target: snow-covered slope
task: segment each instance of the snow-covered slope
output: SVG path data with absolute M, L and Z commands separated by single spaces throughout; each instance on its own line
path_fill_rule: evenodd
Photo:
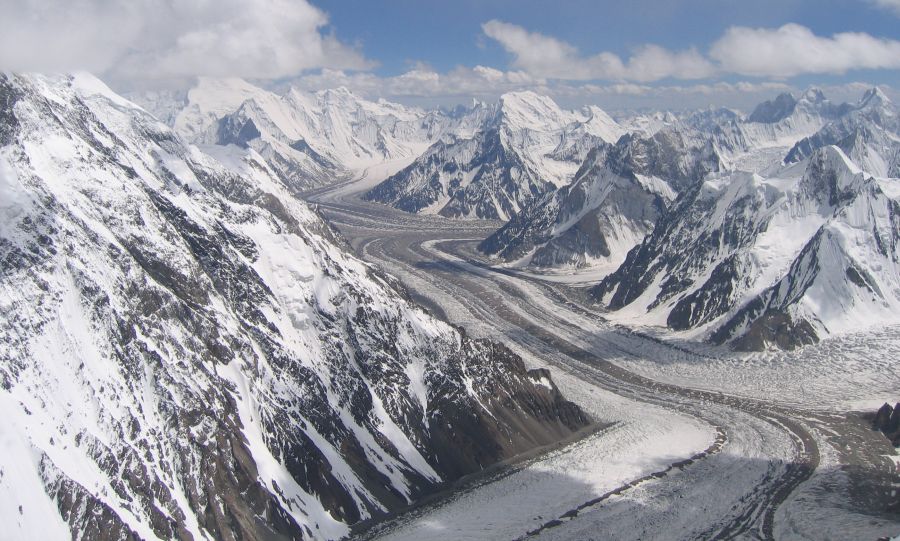
M 571 122 L 563 129 L 558 146 L 551 152 L 550 157 L 558 161 L 569 162 L 581 162 L 593 148 L 602 143 L 614 143 L 627 132 L 613 120 L 605 111 L 595 106 L 587 106 L 580 111 L 583 119 Z
M 729 123 L 741 121 L 743 117 L 741 113 L 732 109 L 722 107 L 716 108 L 711 106 L 709 108 L 691 112 L 683 117 L 679 122 L 693 129 L 706 133 L 712 133 L 721 126 Z
M 712 178 L 684 192 L 643 243 L 629 254 L 624 264 L 594 289 L 597 298 L 619 312 L 616 318 L 666 326 L 688 337 L 702 338 L 744 349 L 759 349 L 773 346 L 789 348 L 813 342 L 825 336 L 900 322 L 900 251 L 897 246 L 900 233 L 899 179 L 876 179 L 860 171 L 839 148 L 829 145 L 770 179 L 742 171 Z
M 520 359 L 500 345 L 471 339 L 413 305 L 391 279 L 349 255 L 325 223 L 289 191 L 258 153 L 221 150 L 220 161 L 187 144 L 167 127 L 90 76 L 54 77 L 0 76 L 0 361 L 0 509 L 5 537 L 27 539 L 219 538 L 224 539 L 339 538 L 353 522 L 400 507 L 444 483 L 527 448 L 557 440 L 587 423 L 582 411 L 562 398 L 545 371 L 526 371 Z
M 639 112 L 631 112 L 627 111 L 616 115 L 615 119 L 620 126 L 629 133 L 635 133 L 645 137 L 650 137 L 660 130 L 673 127 L 679 123 L 679 119 L 674 113 L 667 111 Z
M 270 92 L 239 79 L 201 79 L 180 102 L 177 94 L 169 96 L 145 92 L 134 97 L 150 111 L 171 120 L 174 129 L 191 142 L 210 145 L 234 145 L 244 149 L 252 149 L 262 156 L 270 167 L 296 191 L 333 182 L 370 166 L 398 160 L 411 160 L 420 154 L 453 124 L 453 119 L 438 111 L 424 111 L 381 100 L 372 102 L 355 95 L 345 88 L 330 89 L 313 94 L 292 87 L 282 95 Z
M 610 117 L 597 108 L 586 108 L 579 112 L 564 111 L 549 98 L 530 92 L 517 92 L 503 95 L 499 103 L 489 108 L 490 114 L 484 115 L 484 107 L 477 107 L 472 111 L 484 120 L 472 136 L 461 134 L 459 130 L 442 138 L 409 166 L 389 178 L 366 194 L 367 199 L 384 203 L 409 212 L 433 213 L 456 218 L 482 218 L 506 220 L 531 202 L 558 187 L 569 183 L 581 162 L 592 148 L 601 142 L 612 143 L 625 132 Z
M 613 271 L 623 262 L 628 251 L 643 240 L 679 193 L 712 171 L 720 171 L 722 166 L 714 148 L 694 131 L 665 128 L 646 138 L 629 135 L 622 137 L 614 146 L 603 144 L 591 152 L 575 176 L 573 183 L 556 190 L 514 216 L 510 221 L 483 242 L 479 248 L 485 253 L 498 256 L 506 261 L 516 261 L 538 267 L 573 266 L 578 267 L 591 266 Z
M 282 139 L 296 145 L 299 140 L 337 164 L 347 169 L 357 169 L 386 161 L 416 157 L 445 130 L 447 119 L 439 113 L 423 111 L 384 101 L 373 102 L 362 99 L 343 87 L 311 94 L 293 88 L 284 95 L 265 99 L 255 98 L 244 103 L 236 113 L 227 117 L 221 122 L 216 138 L 219 144 L 227 143 L 222 138 L 240 132 L 241 126 L 248 122 L 254 122 L 257 129 L 269 138 Z M 231 123 L 229 133 L 222 133 L 224 123 Z

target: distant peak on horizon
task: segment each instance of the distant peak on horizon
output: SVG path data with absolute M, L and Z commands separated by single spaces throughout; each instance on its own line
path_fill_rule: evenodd
M 526 105 L 540 109 L 576 112 L 586 117 L 593 116 L 598 110 L 610 117 L 674 113 L 680 116 L 693 113 L 723 109 L 734 112 L 749 111 L 743 114 L 752 121 L 768 122 L 774 118 L 788 116 L 800 102 L 806 103 L 808 107 L 859 107 L 864 103 L 894 104 L 883 85 L 870 85 L 855 83 L 851 89 L 827 87 L 811 84 L 802 89 L 790 89 L 780 92 L 770 90 L 751 101 L 734 104 L 730 103 L 700 102 L 695 105 L 685 103 L 678 107 L 657 106 L 640 104 L 610 105 L 605 98 L 557 101 L 561 98 L 546 89 L 526 88 L 507 91 L 492 98 L 473 98 L 445 103 L 411 102 L 403 96 L 374 94 L 370 91 L 361 92 L 351 86 L 341 85 L 325 88 L 310 88 L 304 85 L 302 80 L 286 81 L 275 87 L 236 77 L 197 77 L 181 90 L 166 92 L 193 97 L 195 101 L 216 104 L 213 109 L 236 106 L 248 99 L 265 96 L 286 98 L 292 94 L 315 100 L 328 96 L 332 99 L 349 99 L 361 103 L 371 103 L 378 106 L 393 107 L 401 106 L 408 109 L 447 113 L 467 111 L 481 107 L 518 107 Z M 155 91 L 119 92 L 127 97 L 148 96 L 137 100 L 143 103 L 151 101 Z M 831 99 L 830 93 L 837 91 L 841 99 Z

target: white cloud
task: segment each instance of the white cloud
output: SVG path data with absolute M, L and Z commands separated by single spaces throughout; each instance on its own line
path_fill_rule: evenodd
M 406 73 L 386 78 L 365 70 L 373 65 L 357 49 L 328 34 L 328 15 L 304 0 L 0 0 L 0 69 L 18 71 L 54 71 L 91 70 L 121 87 L 159 86 L 161 80 L 172 79 L 175 85 L 192 76 L 238 76 L 251 79 L 296 80 L 299 86 L 312 90 L 343 85 L 370 97 L 386 97 L 422 103 L 454 103 L 470 98 L 490 100 L 509 90 L 531 89 L 574 102 L 620 99 L 649 100 L 677 105 L 736 98 L 766 97 L 787 87 L 782 83 L 760 82 L 716 83 L 718 77 L 736 73 L 755 77 L 782 78 L 805 73 L 840 73 L 859 68 L 900 69 L 900 42 L 858 33 L 846 33 L 822 38 L 801 25 L 788 25 L 776 29 L 730 28 L 706 53 L 693 49 L 674 51 L 652 44 L 637 47 L 627 59 L 607 51 L 587 56 L 568 42 L 495 19 L 482 25 L 484 36 L 495 40 L 511 54 L 511 70 L 483 66 L 463 67 L 440 73 L 424 63 L 415 63 Z M 666 79 L 694 80 L 711 79 L 703 84 L 648 85 Z M 900 0 L 866 0 L 890 7 L 899 5 Z
M 670 77 L 680 79 L 702 79 L 714 75 L 715 69 L 710 62 L 694 49 L 673 52 L 655 45 L 645 45 L 637 49 L 636 53 L 630 58 L 623 78 L 639 81 L 654 81 Z
M 720 82 L 709 84 L 671 85 L 643 85 L 631 83 L 621 83 L 605 85 L 587 84 L 574 86 L 564 85 L 557 87 L 550 87 L 556 95 L 562 94 L 573 97 L 578 96 L 588 97 L 593 96 L 624 96 L 657 98 L 676 98 L 680 96 L 691 96 L 697 98 L 713 98 L 718 100 L 743 96 L 770 96 L 774 93 L 796 90 L 787 84 L 769 81 L 756 83 L 744 81 L 735 83 Z
M 326 66 L 345 69 L 366 68 L 371 64 L 355 49 L 322 32 L 328 16 L 304 0 L 184 0 L 173 2 L 150 0 L 0 0 L 0 69 L 19 71 L 68 71 L 84 69 L 111 76 L 138 79 L 178 78 L 198 75 L 235 76 L 266 79 L 293 76 L 304 70 Z
M 711 63 L 694 49 L 671 51 L 655 45 L 646 45 L 637 49 L 627 62 L 612 52 L 602 52 L 588 57 L 582 56 L 574 46 L 555 38 L 538 33 L 530 32 L 519 26 L 501 21 L 492 20 L 482 25 L 485 35 L 499 42 L 513 57 L 513 66 L 539 77 L 566 80 L 625 80 L 647 82 L 668 78 L 689 79 L 698 79 L 711 76 L 715 71 Z
M 639 108 L 680 110 L 697 109 L 712 106 L 722 106 L 740 109 L 746 112 L 751 110 L 759 103 L 783 92 L 792 92 L 796 95 L 803 92 L 804 88 L 777 81 L 740 81 L 731 83 L 721 82 L 679 85 L 652 85 L 628 83 L 617 83 L 604 85 L 588 83 L 584 84 L 552 83 L 545 87 L 545 92 L 561 103 L 573 106 L 584 104 L 596 104 L 608 109 L 630 109 Z M 854 102 L 866 91 L 872 88 L 872 83 L 856 82 L 822 86 L 826 96 L 835 103 Z M 893 99 L 897 94 L 891 87 L 879 85 Z
M 839 33 L 829 37 L 817 36 L 808 28 L 795 24 L 787 24 L 776 29 L 732 27 L 711 47 L 710 56 L 718 62 L 723 70 L 748 76 L 789 77 L 804 74 L 814 74 L 819 73 L 840 74 L 857 69 L 900 69 L 900 41 L 882 39 L 863 33 Z
M 585 57 L 572 45 L 550 36 L 528 31 L 514 24 L 493 20 L 482 25 L 485 35 L 495 40 L 512 55 L 512 66 L 538 77 L 562 80 L 603 80 L 646 83 L 670 78 L 684 80 L 709 78 L 723 74 L 738 74 L 751 76 L 784 78 L 804 74 L 841 74 L 858 69 L 900 69 L 900 41 L 877 38 L 865 33 L 839 33 L 829 37 L 817 36 L 809 28 L 796 24 L 788 24 L 776 29 L 739 27 L 731 27 L 711 47 L 707 57 L 694 49 L 672 51 L 653 44 L 638 47 L 626 61 L 609 51 Z M 900 0 L 879 0 L 883 5 L 900 6 Z
M 894 13 L 900 16 L 900 0 L 869 0 L 880 7 L 894 11 Z

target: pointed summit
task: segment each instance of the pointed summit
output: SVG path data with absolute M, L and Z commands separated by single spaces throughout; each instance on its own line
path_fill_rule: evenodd
M 787 117 L 792 114 L 797 104 L 797 100 L 792 93 L 782 93 L 773 100 L 768 100 L 758 105 L 747 119 L 751 122 L 766 123 L 774 123 Z
M 498 103 L 477 107 L 460 119 L 449 135 L 430 147 L 407 167 L 391 176 L 363 196 L 368 200 L 386 203 L 408 212 L 436 214 L 453 218 L 480 218 L 506 220 L 529 204 L 560 186 L 568 184 L 589 151 L 599 144 L 616 140 L 624 130 L 598 108 L 590 115 L 561 109 L 551 98 L 529 91 L 504 93 Z
M 352 106 L 358 101 L 358 97 L 350 90 L 347 87 L 341 86 L 340 87 L 325 89 L 316 93 L 318 99 L 323 101 L 328 104 L 342 104 Z
M 518 91 L 504 94 L 500 97 L 500 112 L 505 122 L 517 128 L 527 128 L 533 130 L 544 130 L 563 127 L 569 119 L 564 111 L 550 98 L 531 91 Z
M 860 100 L 859 104 L 859 108 L 876 107 L 887 105 L 892 103 L 890 99 L 879 87 L 875 86 L 866 91 Z
M 500 103 L 525 102 L 540 102 L 553 101 L 547 97 L 530 90 L 521 90 L 519 91 L 514 91 L 505 93 L 500 96 Z
M 196 85 L 187 92 L 186 104 L 177 114 L 174 121 L 175 130 L 189 140 L 195 141 L 204 136 L 219 119 L 234 112 L 245 102 L 252 99 L 273 96 L 270 92 L 239 78 L 222 78 L 200 77 L 197 81 Z
M 827 101 L 827 99 L 823 91 L 819 87 L 811 86 L 804 93 L 800 99 L 805 100 L 815 104 Z

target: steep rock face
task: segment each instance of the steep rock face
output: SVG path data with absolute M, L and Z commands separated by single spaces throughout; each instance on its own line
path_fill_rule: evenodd
M 874 430 L 882 431 L 895 447 L 900 447 L 900 402 L 893 407 L 886 402 L 875 414 L 872 425 Z
M 595 288 L 594 295 L 612 308 L 665 325 L 674 330 L 743 349 L 790 348 L 819 340 L 822 336 L 896 322 L 900 302 L 897 241 L 900 236 L 900 208 L 896 200 L 896 180 L 880 181 L 864 174 L 836 147 L 825 147 L 794 168 L 783 171 L 783 178 L 765 178 L 749 173 L 737 173 L 710 180 L 685 191 L 642 244 L 630 252 L 624 264 Z
M 500 345 L 471 339 L 412 305 L 390 279 L 347 254 L 332 232 L 251 149 L 231 168 L 187 145 L 168 128 L 90 76 L 69 77 L 0 77 L 0 285 L 0 400 L 6 421 L 0 425 L 0 511 L 13 537 L 122 539 L 143 538 L 297 539 L 342 537 L 353 522 L 402 506 L 443 483 L 534 446 L 549 443 L 587 424 L 583 412 L 563 399 L 545 372 L 527 372 L 519 358 Z
M 794 111 L 798 102 L 793 95 L 789 93 L 782 93 L 775 98 L 758 104 L 754 110 L 748 118 L 749 122 L 764 123 L 774 123 L 784 119 L 791 115 Z
M 549 98 L 529 92 L 519 92 L 504 95 L 472 136 L 461 135 L 444 138 L 432 146 L 409 166 L 389 178 L 366 194 L 366 199 L 385 203 L 409 212 L 433 213 L 456 218 L 481 218 L 506 220 L 533 201 L 559 186 L 567 184 L 590 148 L 602 141 L 611 142 L 623 131 L 605 113 L 593 107 L 578 113 L 563 111 Z
M 391 203 L 394 207 L 411 213 L 426 212 L 456 218 L 506 219 L 519 210 L 522 205 L 553 189 L 553 184 L 543 179 L 538 171 L 517 153 L 508 151 L 503 134 L 497 130 L 478 131 L 473 139 L 460 139 L 452 136 L 434 145 L 412 164 L 365 194 L 366 200 Z
M 785 163 L 795 163 L 809 156 L 818 149 L 828 145 L 836 145 L 861 168 L 872 175 L 887 177 L 900 177 L 900 117 L 896 108 L 890 100 L 876 87 L 866 92 L 858 104 L 811 136 L 798 141 L 785 156 Z
M 627 253 L 649 233 L 679 192 L 711 172 L 720 170 L 722 165 L 713 147 L 689 130 L 666 128 L 647 138 L 630 135 L 623 136 L 614 146 L 604 144 L 592 151 L 576 175 L 572 184 L 558 189 L 516 215 L 500 229 L 480 244 L 481 251 L 508 261 L 520 260 L 536 267 L 576 266 L 597 266 L 615 270 L 624 260 Z

